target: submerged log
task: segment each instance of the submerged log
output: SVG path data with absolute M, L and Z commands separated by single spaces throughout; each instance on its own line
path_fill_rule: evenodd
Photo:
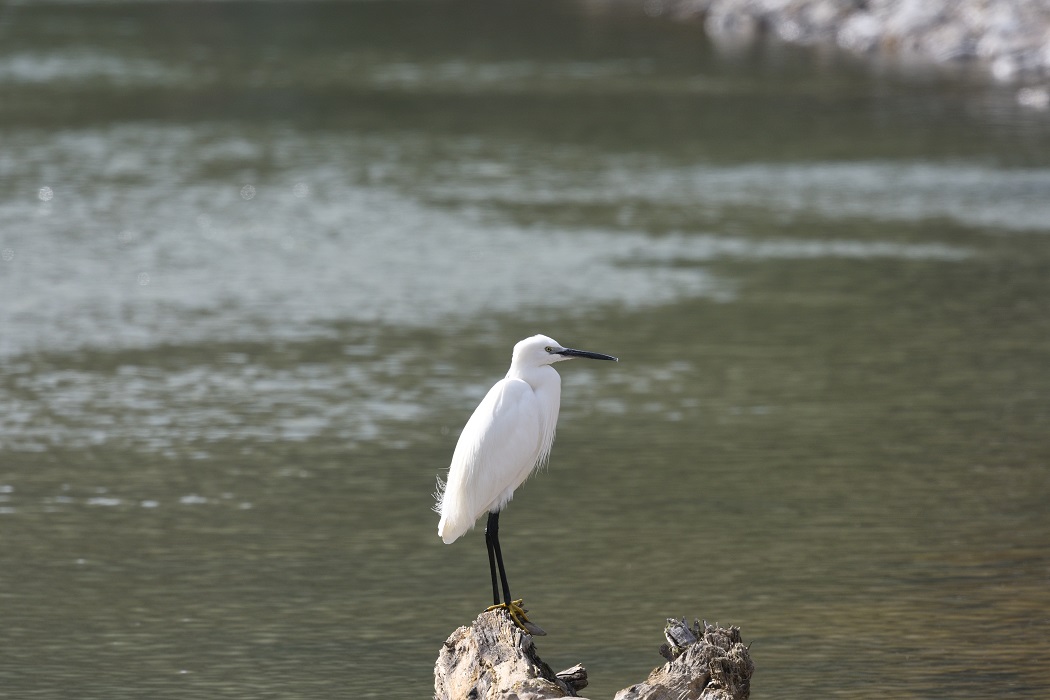
M 579 697 L 578 692 L 587 686 L 587 671 L 581 664 L 556 674 L 537 654 L 532 637 L 515 626 L 503 610 L 481 613 L 470 627 L 460 627 L 444 642 L 435 667 L 435 700 L 548 700 L 554 698 Z M 653 670 L 645 681 L 619 691 L 614 700 L 748 700 L 754 667 L 737 627 L 726 628 L 697 621 L 691 626 L 683 620 L 668 619 L 663 633 L 667 641 L 659 650 L 668 662 Z

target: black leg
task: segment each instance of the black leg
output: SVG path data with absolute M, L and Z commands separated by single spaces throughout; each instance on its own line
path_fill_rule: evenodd
M 485 533 L 485 537 L 489 561 L 494 603 L 494 605 L 500 605 L 499 588 L 495 555 L 495 539 L 498 533 L 498 513 L 490 513 L 486 527 Z
M 502 591 L 504 598 L 504 603 L 510 606 L 511 600 L 509 586 L 502 556 L 501 549 L 498 537 L 498 526 L 499 512 L 489 514 L 488 525 L 486 529 L 487 535 L 491 530 L 491 552 L 494 552 L 497 565 L 502 586 Z M 495 595 L 495 579 L 493 576 L 494 590 Z M 499 604 L 498 597 L 496 603 Z
M 500 545 L 498 537 L 498 528 L 499 512 L 489 514 L 485 532 L 489 559 L 494 601 L 494 606 L 504 607 L 515 624 L 530 635 L 546 635 L 544 630 L 530 621 L 525 614 L 525 610 L 512 602 Z M 497 579 L 497 568 L 504 598 L 504 603 L 500 603 L 500 589 Z

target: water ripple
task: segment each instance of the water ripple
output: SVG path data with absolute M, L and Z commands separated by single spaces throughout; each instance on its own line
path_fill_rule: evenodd
M 990 170 L 869 164 L 671 168 L 606 159 L 592 178 L 509 157 L 494 159 L 482 145 L 461 140 L 442 145 L 457 155 L 420 171 L 412 139 L 308 136 L 283 130 L 268 134 L 266 145 L 233 129 L 131 126 L 53 133 L 23 132 L 0 152 L 0 178 L 33 184 L 0 198 L 0 292 L 15 302 L 0 305 L 0 358 L 36 350 L 61 351 L 86 347 L 129 348 L 220 340 L 268 341 L 329 336 L 332 322 L 385 323 L 429 327 L 460 323 L 478 316 L 536 310 L 581 313 L 600 304 L 643 309 L 693 297 L 732 298 L 733 284 L 700 267 L 676 266 L 673 262 L 736 256 L 754 260 L 815 257 L 888 257 L 954 260 L 966 254 L 945 245 L 911 245 L 871 241 L 764 241 L 706 231 L 684 231 L 660 238 L 640 230 L 515 223 L 499 216 L 491 201 L 606 203 L 614 207 L 642 199 L 656 207 L 743 204 L 789 209 L 816 207 L 831 216 L 957 216 L 969 222 L 1021 226 L 1050 222 L 1050 204 L 1036 196 L 1050 176 L 1042 170 L 1001 174 Z M 317 427 L 291 419 L 281 429 L 289 434 L 311 434 Z M 263 159 L 273 168 L 265 175 L 256 169 Z M 975 193 L 990 187 L 981 202 Z

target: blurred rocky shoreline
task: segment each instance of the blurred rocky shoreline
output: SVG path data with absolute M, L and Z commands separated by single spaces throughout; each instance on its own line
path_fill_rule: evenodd
M 701 22 L 713 40 L 745 40 L 765 34 L 793 44 L 834 45 L 859 54 L 884 55 L 906 60 L 915 59 L 942 64 L 980 64 L 997 80 L 1045 84 L 1050 78 L 1050 0 L 643 0 L 647 14 Z

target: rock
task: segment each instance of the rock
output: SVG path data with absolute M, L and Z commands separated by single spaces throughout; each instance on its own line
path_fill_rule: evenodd
M 884 31 L 881 21 L 873 14 L 866 12 L 860 12 L 854 14 L 845 20 L 840 27 L 836 36 L 836 41 L 839 46 L 847 50 L 859 53 L 867 53 L 877 49 L 882 41 Z
M 587 670 L 580 664 L 556 674 L 538 657 L 532 638 L 514 625 L 503 610 L 481 613 L 470 627 L 459 627 L 444 643 L 435 666 L 435 700 L 548 700 L 552 698 L 578 697 L 575 693 L 588 685 Z M 737 627 L 725 628 L 696 621 L 691 627 L 683 620 L 668 619 L 664 631 L 667 642 L 659 651 L 669 661 L 653 671 L 645 681 L 619 691 L 614 700 L 748 700 L 754 667 Z
M 882 53 L 946 64 L 980 61 L 997 80 L 1050 80 L 1050 3 L 1045 0 L 1014 0 L 999 2 L 984 0 L 663 0 L 661 14 L 682 20 L 700 19 L 708 34 L 719 43 L 734 44 L 766 33 L 785 42 L 803 44 L 834 44 L 846 50 L 866 54 Z

